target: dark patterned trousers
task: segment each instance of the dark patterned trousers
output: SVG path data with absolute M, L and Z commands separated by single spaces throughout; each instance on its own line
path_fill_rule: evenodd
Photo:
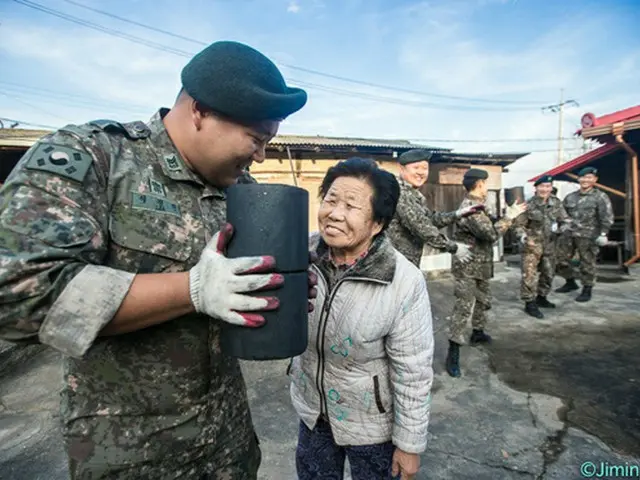
M 299 480 L 342 480 L 345 466 L 345 459 L 348 458 L 353 480 L 387 480 L 392 478 L 391 471 L 394 447 L 391 442 L 369 445 L 344 447 L 336 445 L 328 422 L 320 419 L 312 431 L 304 423 L 300 421 L 298 444 L 296 452 L 296 467 Z
M 597 262 L 597 257 L 599 252 L 599 248 L 592 239 L 575 237 L 565 237 L 560 245 L 558 245 L 558 258 L 557 273 L 565 279 L 574 279 L 579 276 L 584 286 L 593 286 L 596 278 Z M 577 253 L 579 260 L 579 269 L 572 264 L 572 260 Z
M 537 295 L 544 297 L 548 295 L 551 289 L 556 267 L 555 262 L 556 261 L 555 252 L 545 253 L 541 247 L 538 248 L 525 250 L 522 254 L 522 277 L 520 295 L 521 299 L 526 302 L 533 301 Z
M 472 328 L 475 329 L 483 330 L 487 323 L 487 311 L 491 309 L 491 291 L 490 284 L 488 279 L 479 279 L 463 276 L 459 277 L 455 277 L 454 290 L 455 303 L 449 324 L 449 340 L 462 345 L 467 344 L 469 318 L 471 320 Z

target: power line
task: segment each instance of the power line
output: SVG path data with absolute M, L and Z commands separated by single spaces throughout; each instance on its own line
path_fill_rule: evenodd
M 34 105 L 30 103 L 20 99 L 12 95 L 10 95 L 4 92 L 0 92 L 0 95 L 2 95 L 14 100 L 33 109 L 37 110 L 50 116 L 55 117 L 64 121 L 68 121 L 66 119 L 56 114 L 43 109 L 40 106 Z
M 543 112 L 548 111 L 555 113 L 559 113 L 558 141 L 556 165 L 561 165 L 563 162 L 563 144 L 560 140 L 563 135 L 563 121 L 564 107 L 568 105 L 576 107 L 580 105 L 574 100 L 564 100 L 564 89 L 561 89 L 560 102 L 557 104 L 547 106 L 542 108 Z
M 444 99 L 501 104 L 539 105 L 546 102 L 540 101 L 494 100 L 470 97 L 430 93 L 374 83 L 326 73 L 285 63 L 279 63 L 284 67 L 311 74 L 351 83 L 399 92 Z M 132 35 L 81 19 L 27 0 L 14 0 L 16 3 L 53 15 L 71 22 L 109 34 L 162 51 L 182 56 L 190 57 L 194 54 L 146 40 Z M 167 35 L 203 46 L 209 45 L 204 42 L 143 23 L 133 21 L 106 11 L 94 8 L 72 0 L 63 0 L 68 3 L 136 26 Z
M 94 97 L 66 92 L 58 91 L 40 87 L 37 87 L 20 83 L 21 84 L 0 80 L 0 85 L 1 85 L 10 90 L 16 90 L 22 93 L 29 94 L 38 93 L 49 96 L 66 97 L 79 100 L 85 102 L 89 102 L 95 104 L 100 104 L 112 107 L 116 107 L 124 109 L 128 109 L 131 107 L 142 109 L 148 109 L 149 105 L 130 103 L 132 102 L 121 103 Z
M 436 139 L 414 138 L 408 138 L 407 140 L 424 143 L 428 142 L 433 143 L 517 143 L 540 142 L 556 142 L 558 138 L 522 138 L 500 139 Z M 560 140 L 564 141 L 575 140 L 577 138 L 569 137 L 564 137 Z
M 170 47 L 138 37 L 91 22 L 64 13 L 27 0 L 12 0 L 15 2 L 24 6 L 49 14 L 76 24 L 97 30 L 107 34 L 121 38 L 162 51 L 189 58 L 192 56 L 192 53 Z
M 16 127 L 19 125 L 24 125 L 34 127 L 43 128 L 55 130 L 59 127 L 43 124 L 33 123 L 25 121 L 13 119 L 12 118 L 0 117 L 0 121 L 14 123 Z M 1 127 L 0 129 L 0 137 L 3 133 Z M 3 129 L 6 130 L 6 128 Z

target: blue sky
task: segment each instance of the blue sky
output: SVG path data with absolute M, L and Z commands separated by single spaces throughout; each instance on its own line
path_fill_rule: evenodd
M 585 111 L 599 115 L 639 104 L 640 62 L 640 0 L 599 2 L 588 0 L 442 0 L 429 2 L 366 0 L 137 0 L 30 0 L 25 3 L 47 8 L 184 53 L 161 51 L 82 26 L 9 0 L 0 0 L 0 116 L 55 127 L 102 117 L 119 120 L 148 119 L 159 106 L 171 106 L 179 87 L 180 70 L 188 60 L 184 55 L 199 51 L 204 43 L 222 39 L 242 41 L 264 52 L 279 64 L 288 82 L 308 89 L 309 105 L 283 123 L 280 133 L 410 139 L 462 151 L 536 151 L 515 164 L 505 178 L 507 186 L 523 184 L 529 177 L 555 165 L 558 115 L 542 113 L 541 107 L 559 101 L 561 87 L 565 89 L 565 97 L 577 100 L 581 106 L 565 110 L 564 134 L 571 137 Z M 95 8 L 195 40 L 191 42 L 142 28 L 83 8 L 79 4 Z M 565 159 L 579 154 L 580 140 L 565 140 Z M 353 79 L 360 84 L 337 79 L 330 75 Z M 361 82 L 392 87 L 378 88 Z M 525 138 L 543 141 L 512 141 Z

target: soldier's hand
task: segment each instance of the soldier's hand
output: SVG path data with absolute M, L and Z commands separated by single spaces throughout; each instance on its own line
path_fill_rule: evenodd
M 595 240 L 596 245 L 600 247 L 607 245 L 609 242 L 607 235 L 603 233 Z
M 512 205 L 507 207 L 506 210 L 505 217 L 510 220 L 513 220 L 523 213 L 527 210 L 527 203 L 515 203 Z
M 469 262 L 473 258 L 473 254 L 471 250 L 471 247 L 463 243 L 456 242 L 457 248 L 454 254 L 458 260 L 465 264 Z
M 458 218 L 463 218 L 471 215 L 476 213 L 480 211 L 484 211 L 485 209 L 485 205 L 481 204 L 476 204 L 458 209 L 455 213 Z
M 527 234 L 525 233 L 523 233 L 519 238 L 521 245 L 525 245 L 525 243 L 527 239 Z
M 223 253 L 233 233 L 233 226 L 227 223 L 210 241 L 204 249 L 198 262 L 190 271 L 190 294 L 192 302 L 197 312 L 206 314 L 232 324 L 253 327 L 261 326 L 265 320 L 261 314 L 247 312 L 276 310 L 280 303 L 276 297 L 256 297 L 245 294 L 281 286 L 285 282 L 282 274 L 264 273 L 273 270 L 276 260 L 271 256 L 256 257 L 226 258 Z

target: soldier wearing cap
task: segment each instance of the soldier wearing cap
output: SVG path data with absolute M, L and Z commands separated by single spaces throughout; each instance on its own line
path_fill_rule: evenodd
M 61 417 L 71 479 L 116 478 L 138 480 L 156 478 L 202 479 L 207 478 L 256 479 L 261 456 L 250 413 L 244 382 L 237 359 L 221 354 L 219 337 L 221 321 L 255 328 L 265 320 L 255 311 L 277 309 L 277 298 L 251 296 L 252 292 L 282 285 L 282 276 L 273 273 L 273 257 L 225 258 L 224 248 L 233 230 L 226 222 L 225 188 L 239 181 L 252 181 L 245 170 L 253 162 L 264 162 L 266 144 L 276 133 L 281 120 L 305 106 L 306 92 L 287 86 L 276 65 L 256 50 L 235 42 L 216 42 L 197 54 L 182 70 L 182 88 L 172 109 L 161 108 L 148 122 L 119 123 L 105 120 L 67 126 L 40 139 L 22 158 L 0 191 L 0 301 L 3 313 L 0 323 L 0 337 L 13 342 L 47 344 L 64 355 L 64 382 L 61 398 Z
M 526 204 L 514 204 L 507 208 L 505 216 L 494 223 L 486 211 L 480 211 L 457 221 L 454 240 L 471 246 L 472 258 L 470 262 L 465 263 L 453 257 L 452 272 L 455 282 L 454 288 L 455 304 L 450 320 L 449 331 L 449 348 L 446 361 L 447 372 L 453 377 L 459 377 L 461 373 L 459 363 L 459 347 L 467 343 L 468 322 L 471 317 L 473 331 L 469 341 L 473 344 L 489 343 L 492 339 L 484 331 L 487 321 L 487 312 L 491 307 L 491 296 L 489 280 L 493 277 L 493 245 L 511 227 L 514 220 L 522 213 L 526 211 Z M 487 182 L 488 174 L 486 170 L 471 168 L 464 174 L 463 185 L 467 193 L 461 204 L 460 210 L 476 204 L 484 204 L 487 198 L 488 190 Z
M 462 243 L 452 241 L 438 230 L 452 224 L 458 219 L 471 214 L 484 207 L 478 204 L 469 205 L 463 209 L 452 212 L 443 213 L 431 211 L 427 206 L 425 197 L 420 193 L 419 188 L 427 182 L 431 152 L 423 149 L 412 149 L 400 155 L 398 162 L 401 166 L 398 180 L 401 188 L 401 193 L 394 217 L 388 228 L 388 235 L 397 250 L 419 268 L 424 244 L 441 251 L 450 253 L 455 256 L 462 262 L 468 261 L 470 257 L 469 247 Z
M 580 289 L 575 280 L 576 274 L 571 261 L 576 253 L 579 258 L 581 280 L 583 288 L 576 301 L 585 303 L 591 299 L 596 276 L 596 265 L 599 248 L 607 244 L 609 231 L 614 222 L 613 208 L 609 197 L 603 192 L 595 188 L 598 178 L 598 170 L 593 167 L 586 167 L 578 172 L 580 189 L 565 196 L 563 203 L 566 211 L 572 220 L 572 226 L 563 240 L 562 253 L 558 266 L 558 273 L 565 278 L 566 283 L 555 292 L 566 293 Z
M 535 191 L 534 197 L 527 202 L 527 211 L 518 217 L 514 223 L 514 231 L 522 246 L 522 277 L 520 295 L 525 304 L 525 312 L 534 318 L 544 318 L 540 308 L 555 308 L 555 304 L 548 300 L 547 296 L 550 292 L 555 271 L 556 249 L 556 242 L 558 235 L 569 227 L 570 221 L 561 201 L 551 195 L 553 184 L 553 176 L 542 176 L 534 183 Z

